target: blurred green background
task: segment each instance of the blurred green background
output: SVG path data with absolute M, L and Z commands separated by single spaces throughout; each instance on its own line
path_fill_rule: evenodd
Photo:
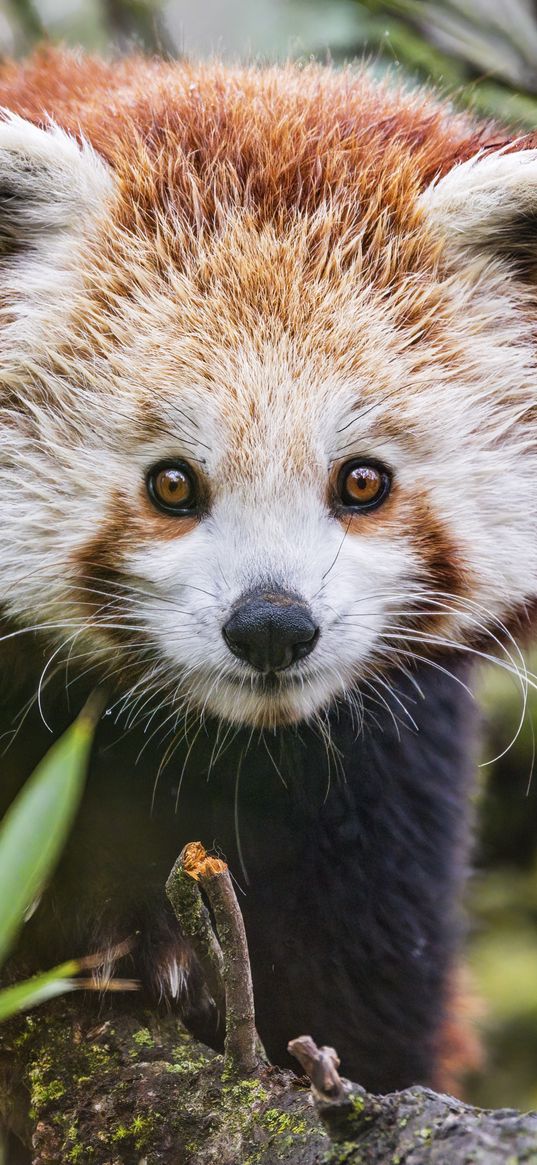
M 375 72 L 389 70 L 413 83 L 433 82 L 456 104 L 509 123 L 522 132 L 537 127 L 537 3 L 533 0 L 362 0 L 150 0 L 0 0 L 0 55 L 21 55 L 45 37 L 105 53 L 136 48 L 173 56 L 221 55 L 228 58 L 267 60 L 311 56 L 336 63 L 366 59 Z M 530 697 L 527 717 L 514 745 L 501 759 L 480 768 L 476 798 L 478 843 L 468 897 L 470 925 L 469 961 L 480 1012 L 479 1022 L 486 1048 L 486 1065 L 468 1081 L 468 1099 L 491 1106 L 537 1107 L 537 774 L 532 776 L 534 753 L 533 724 L 537 722 L 537 700 Z M 484 732 L 483 761 L 502 753 L 516 731 L 520 715 L 520 687 L 496 667 L 482 674 L 480 697 Z

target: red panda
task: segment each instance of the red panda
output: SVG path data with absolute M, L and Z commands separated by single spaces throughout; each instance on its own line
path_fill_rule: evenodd
M 32 969 L 137 936 L 131 959 L 147 997 L 179 1008 L 193 1028 L 218 1041 L 214 1006 L 164 900 L 165 877 L 184 842 L 197 838 L 224 851 L 242 885 L 260 1034 L 272 1058 L 282 1062 L 288 1038 L 304 1030 L 337 1046 L 345 1073 L 378 1092 L 438 1079 L 460 937 L 459 896 L 465 873 L 473 744 L 471 660 L 492 655 L 528 683 L 513 632 L 537 594 L 534 290 L 537 151 L 454 112 L 433 97 L 376 83 L 364 72 L 299 67 L 247 69 L 130 59 L 112 64 L 44 51 L 23 64 L 3 63 L 0 72 L 0 574 L 2 730 L 8 737 L 3 795 L 7 798 L 95 683 L 108 684 L 109 704 L 97 738 L 85 803 L 57 876 L 25 929 L 16 966 Z M 105 962 L 99 975 L 104 985 L 115 968 Z

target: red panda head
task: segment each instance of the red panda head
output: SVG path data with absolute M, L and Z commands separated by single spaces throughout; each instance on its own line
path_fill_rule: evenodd
M 171 720 L 191 709 L 262 727 L 309 717 L 356 690 L 380 692 L 394 669 L 453 650 L 491 652 L 537 591 L 537 462 L 534 426 L 534 289 L 537 152 L 494 143 L 426 100 L 376 88 L 367 78 L 315 70 L 231 71 L 131 62 L 113 71 L 61 58 L 44 94 L 39 62 L 23 74 L 9 69 L 1 99 L 15 110 L 0 123 L 0 280 L 2 344 L 0 358 L 0 605 L 14 627 L 38 626 L 55 644 L 51 661 L 115 677 L 127 702 L 149 716 L 163 700 Z

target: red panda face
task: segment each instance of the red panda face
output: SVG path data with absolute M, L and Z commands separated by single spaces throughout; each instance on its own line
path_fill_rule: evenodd
M 15 206 L 3 232 L 14 241 L 5 278 L 4 412 L 1 433 L 0 603 L 15 627 L 39 626 L 55 644 L 49 665 L 113 677 L 131 714 L 150 717 L 161 704 L 171 726 L 193 711 L 263 728 L 308 718 L 360 690 L 379 699 L 393 669 L 454 651 L 491 652 L 537 588 L 537 464 L 532 423 L 534 351 L 529 329 L 534 292 L 493 241 L 506 183 L 515 202 L 537 173 L 533 151 L 462 165 L 400 211 L 400 222 L 386 228 L 386 210 L 372 201 L 363 222 L 383 225 L 367 249 L 355 222 L 350 232 L 334 207 L 262 222 L 242 206 L 228 208 L 217 229 L 193 231 L 170 209 L 148 233 L 146 218 L 125 218 L 124 189 L 100 158 L 61 135 L 9 120 L 0 127 L 0 164 L 28 201 L 22 218 Z M 44 177 L 56 191 L 59 165 L 63 178 L 59 203 L 41 198 Z M 31 221 L 32 247 L 20 241 Z

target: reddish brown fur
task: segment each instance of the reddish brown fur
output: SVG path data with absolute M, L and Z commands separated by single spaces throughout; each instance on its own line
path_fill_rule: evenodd
M 452 972 L 449 985 L 447 1013 L 438 1035 L 439 1061 L 434 1086 L 440 1091 L 459 1096 L 464 1095 L 464 1081 L 470 1073 L 476 1072 L 483 1068 L 484 1054 L 482 1043 L 476 1030 L 476 1022 L 483 1017 L 483 1005 L 476 993 L 467 966 L 461 965 Z
M 92 578 L 102 583 L 104 577 L 108 575 L 114 580 L 121 575 L 124 556 L 135 545 L 150 544 L 156 540 L 176 539 L 189 533 L 197 525 L 198 517 L 182 518 L 180 524 L 175 517 L 168 517 L 155 509 L 144 492 L 140 502 L 136 497 L 136 507 L 131 509 L 120 492 L 115 490 L 110 500 L 107 516 L 101 524 L 94 537 L 85 544 L 82 551 L 72 556 L 72 563 L 85 581 Z
M 336 74 L 318 67 L 258 70 L 172 63 L 136 58 L 110 63 L 44 49 L 23 64 L 5 63 L 0 73 L 0 104 L 35 122 L 45 125 L 48 116 L 76 136 L 84 135 L 121 175 L 124 197 L 121 213 L 127 226 L 141 219 L 148 233 L 154 232 L 159 212 L 178 211 L 195 233 L 216 227 L 229 206 L 243 206 L 260 222 L 290 219 L 297 211 L 311 213 L 330 204 L 335 209 L 339 232 L 362 224 L 362 206 L 367 202 L 370 228 L 362 246 L 381 256 L 383 244 L 397 232 L 412 231 L 415 188 L 424 187 L 435 177 L 482 148 L 501 144 L 491 128 L 476 127 L 464 115 L 447 119 L 445 109 L 421 94 L 405 96 L 394 111 L 393 93 L 373 85 L 365 73 Z M 420 256 L 421 240 L 405 239 L 406 264 L 412 266 Z M 392 248 L 388 247 L 382 261 L 392 266 Z
M 366 513 L 358 513 L 350 518 L 344 515 L 340 518 L 342 526 L 359 535 L 396 540 L 402 531 L 412 538 L 412 544 L 418 547 L 427 585 L 435 587 L 440 594 L 450 594 L 454 596 L 465 593 L 469 583 L 467 567 L 462 559 L 455 541 L 450 535 L 447 526 L 434 511 L 426 497 L 422 496 L 417 485 L 415 492 L 407 491 L 405 495 L 395 483 L 382 509 Z M 425 614 L 420 617 L 420 628 L 432 630 L 433 625 L 440 634 L 439 620 L 431 623 Z M 423 579 L 416 579 L 416 585 L 423 584 Z

